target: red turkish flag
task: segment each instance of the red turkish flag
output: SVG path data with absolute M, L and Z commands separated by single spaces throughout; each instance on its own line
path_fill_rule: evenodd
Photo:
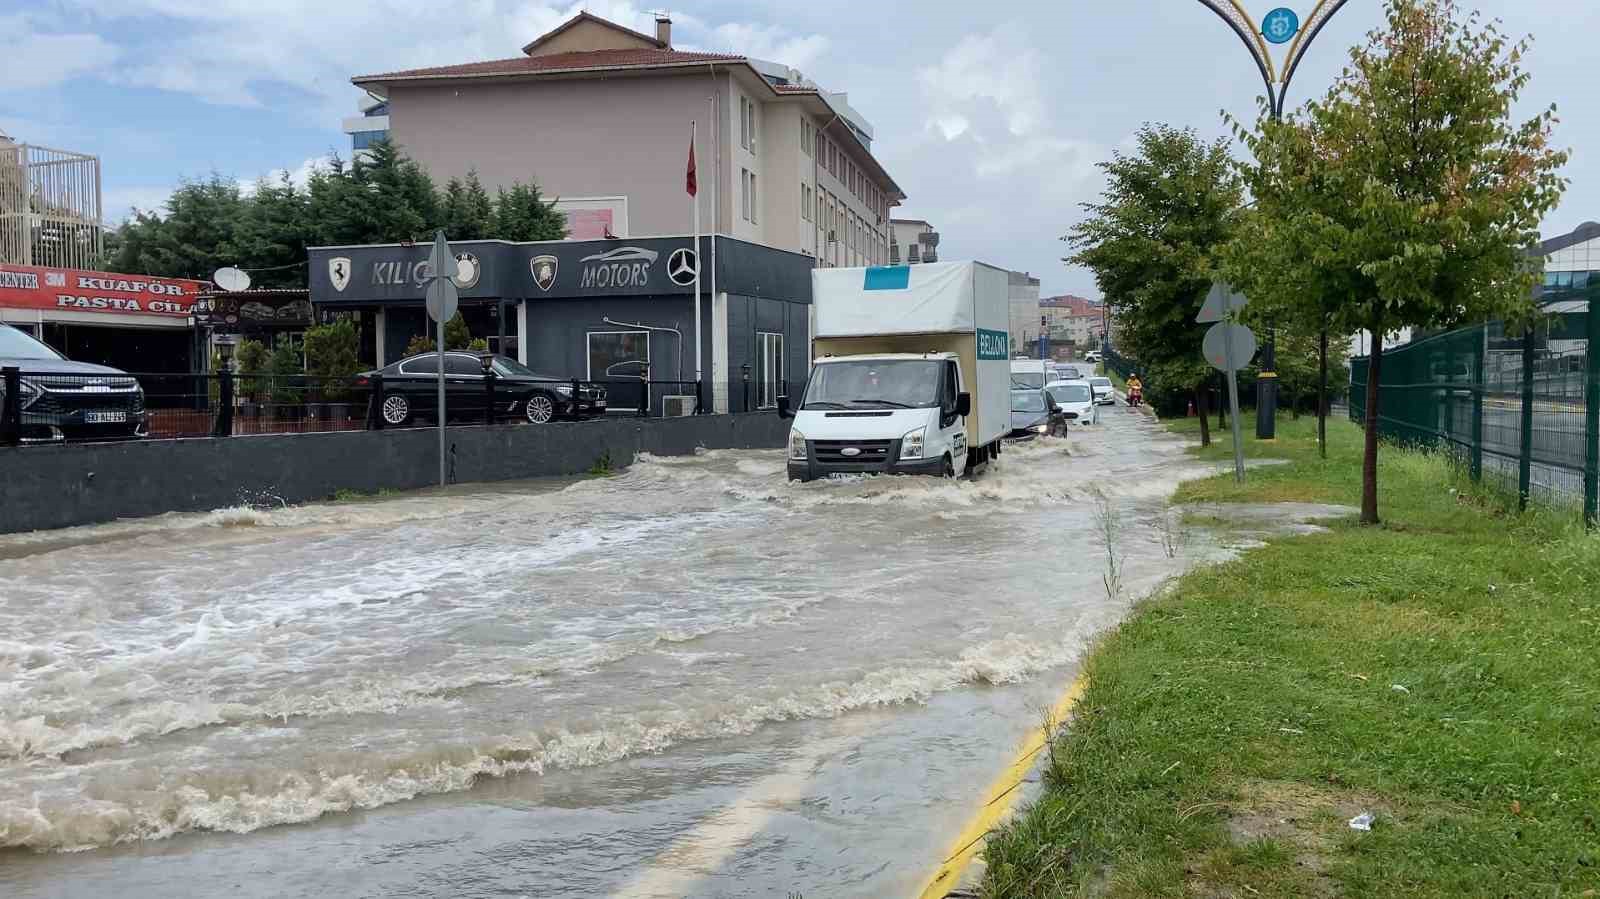
M 692 138 L 689 149 L 687 168 L 686 185 L 687 194 L 692 197 L 697 195 L 697 178 L 695 152 L 694 143 Z

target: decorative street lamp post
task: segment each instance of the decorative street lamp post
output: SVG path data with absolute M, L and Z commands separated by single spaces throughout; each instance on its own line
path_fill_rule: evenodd
M 1269 12 L 1258 26 L 1238 0 L 1198 0 L 1219 17 L 1238 35 L 1252 56 L 1264 81 L 1271 115 L 1276 119 L 1281 118 L 1288 88 L 1303 56 L 1327 22 L 1346 4 L 1349 0 L 1319 0 L 1303 24 L 1293 10 L 1281 6 Z M 1277 376 L 1275 370 L 1275 332 L 1269 325 L 1261 354 L 1261 371 L 1257 384 L 1257 412 L 1256 435 L 1258 439 L 1274 439 L 1277 398 Z M 1280 79 L 1269 49 L 1269 44 L 1289 44 Z

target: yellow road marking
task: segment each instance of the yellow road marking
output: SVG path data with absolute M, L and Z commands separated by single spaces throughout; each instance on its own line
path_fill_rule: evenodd
M 984 802 L 952 844 L 944 860 L 919 895 L 921 899 L 943 899 L 947 892 L 956 887 L 965 871 L 979 851 L 986 836 L 1016 803 L 1021 783 L 1033 767 L 1046 742 L 1044 727 L 1031 729 L 1014 760 L 1005 768 L 984 794 Z M 1081 697 L 1087 684 L 1087 678 L 1079 674 L 1051 711 L 1050 721 L 1055 724 L 1063 722 Z

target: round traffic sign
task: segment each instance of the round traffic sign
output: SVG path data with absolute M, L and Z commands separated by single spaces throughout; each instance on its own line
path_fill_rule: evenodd
M 1234 323 L 1220 322 L 1209 328 L 1203 339 L 1202 352 L 1207 362 L 1220 371 L 1238 370 L 1247 366 L 1252 360 L 1257 348 L 1256 338 L 1250 328 Z
M 1291 9 L 1284 7 L 1280 7 L 1269 12 L 1262 20 L 1262 34 L 1269 41 L 1276 44 L 1286 43 L 1296 34 L 1299 28 L 1299 22 L 1297 14 Z
M 436 322 L 444 322 L 454 317 L 458 307 L 459 293 L 455 284 L 450 278 L 432 278 L 426 288 L 425 299 L 426 309 L 430 318 Z

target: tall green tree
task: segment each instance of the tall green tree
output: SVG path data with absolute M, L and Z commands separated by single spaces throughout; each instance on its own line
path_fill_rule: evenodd
M 219 267 L 236 264 L 240 256 L 239 242 L 247 203 L 237 182 L 214 173 L 206 179 L 185 182 L 168 197 L 161 215 L 136 210 L 132 219 L 119 228 L 118 251 L 108 261 L 116 270 L 168 277 L 206 279 Z
M 512 241 L 561 240 L 567 236 L 566 219 L 554 208 L 554 203 L 543 201 L 537 183 L 515 182 L 510 189 L 500 188 L 496 197 L 493 236 L 498 239 Z
M 1219 251 L 1231 238 L 1242 189 L 1223 141 L 1204 142 L 1191 130 L 1147 124 L 1136 133 L 1137 151 L 1099 164 L 1108 181 L 1099 201 L 1083 204 L 1088 216 L 1064 238 L 1076 252 L 1066 260 L 1089 268 L 1118 321 L 1118 350 L 1136 359 L 1154 403 L 1181 403 L 1192 395 L 1201 414 L 1202 442 L 1209 443 L 1206 389 L 1212 371 L 1200 353 L 1204 330 L 1193 321 L 1214 277 Z
M 305 286 L 309 205 L 307 194 L 296 188 L 285 172 L 276 179 L 260 178 L 244 206 L 237 238 L 238 264 L 253 271 L 251 284 L 255 287 L 299 288 Z
M 1524 121 L 1513 121 L 1510 112 L 1531 78 L 1521 65 L 1529 41 L 1513 41 L 1451 0 L 1387 0 L 1386 23 L 1350 52 L 1350 64 L 1325 96 L 1279 126 L 1264 117 L 1249 142 L 1259 171 L 1250 181 L 1260 215 L 1254 225 L 1259 264 L 1278 268 L 1263 277 L 1278 284 L 1267 291 L 1302 325 L 1344 335 L 1364 328 L 1374 335 L 1368 373 L 1361 521 L 1379 523 L 1377 468 L 1383 335 L 1404 328 L 1447 328 L 1494 318 L 1526 323 L 1535 313 L 1531 292 L 1538 274 L 1526 264 L 1525 249 L 1537 244 L 1539 223 L 1567 186 L 1558 173 L 1568 154 L 1551 147 L 1554 106 Z M 1298 275 L 1320 300 L 1290 304 L 1282 296 Z
M 449 240 L 477 240 L 495 237 L 494 228 L 494 204 L 478 177 L 476 170 L 470 170 L 465 180 L 453 178 L 448 182 L 441 199 L 442 226 Z

